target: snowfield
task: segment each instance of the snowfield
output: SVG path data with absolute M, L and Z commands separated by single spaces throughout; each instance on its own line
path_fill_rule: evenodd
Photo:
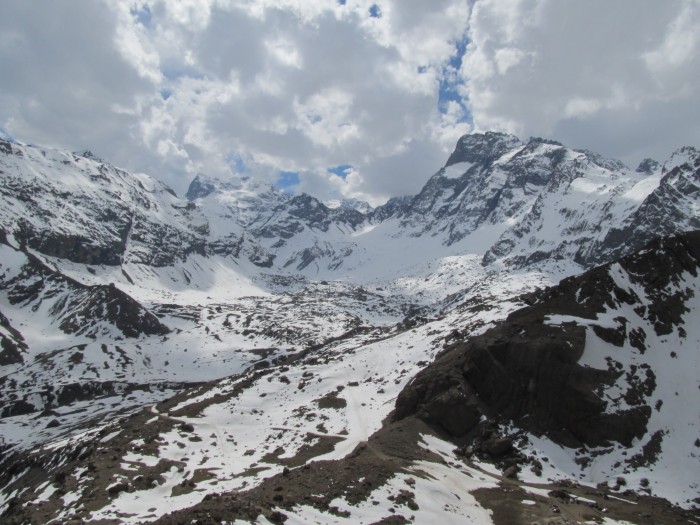
M 463 136 L 446 166 L 437 171 L 419 194 L 373 209 L 360 201 L 325 204 L 307 195 L 292 196 L 246 177 L 222 181 L 198 174 L 185 200 L 145 174 L 131 174 L 95 158 L 7 142 L 0 144 L 0 438 L 0 515 L 11 523 L 176 523 L 214 517 L 223 508 L 234 509 L 220 523 L 289 523 L 376 523 L 390 518 L 399 523 L 542 523 L 558 514 L 570 523 L 642 524 L 629 508 L 657 509 L 657 496 L 675 505 L 671 512 L 695 508 L 700 491 L 700 329 L 694 321 L 700 308 L 700 284 L 692 264 L 660 290 L 646 288 L 621 264 L 610 265 L 608 275 L 619 291 L 596 318 L 574 315 L 548 315 L 545 326 L 584 326 L 586 347 L 578 364 L 617 377 L 594 392 L 610 414 L 647 404 L 651 409 L 644 435 L 627 446 L 565 447 L 532 432 L 517 443 L 521 454 L 542 467 L 509 474 L 492 459 L 457 454 L 476 436 L 454 439 L 419 413 L 407 423 L 391 420 L 398 396 L 444 349 L 484 333 L 535 302 L 539 292 L 598 264 L 640 249 L 639 243 L 659 232 L 669 234 L 700 228 L 700 153 L 686 147 L 653 172 L 634 172 L 620 163 L 539 138 L 523 143 L 513 136 L 491 134 Z M 665 316 L 653 306 L 662 292 L 672 298 L 660 310 L 678 311 L 671 331 L 658 329 Z M 497 427 L 502 436 L 523 436 L 514 423 Z M 561 502 L 549 491 L 570 491 Z M 313 493 L 300 494 L 304 482 L 314 487 Z M 323 475 L 328 486 L 312 484 Z

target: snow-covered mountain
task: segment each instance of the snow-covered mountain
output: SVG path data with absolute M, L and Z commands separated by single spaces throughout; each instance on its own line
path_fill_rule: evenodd
M 488 133 L 463 136 L 450 158 L 416 196 L 394 199 L 374 210 L 360 202 L 331 207 L 306 194 L 293 196 L 249 178 L 215 179 L 199 174 L 192 182 L 184 200 L 177 198 L 167 187 L 145 175 L 127 173 L 95 158 L 2 142 L 3 201 L 0 211 L 0 227 L 19 243 L 48 256 L 79 263 L 114 267 L 135 264 L 170 268 L 194 255 L 232 257 L 240 263 L 250 263 L 277 272 L 311 277 L 336 276 L 338 272 L 354 275 L 359 265 L 373 267 L 372 277 L 381 270 L 377 246 L 387 238 L 430 238 L 442 254 L 482 253 L 487 266 L 497 262 L 512 267 L 526 267 L 540 260 L 567 257 L 586 267 L 637 249 L 659 234 L 666 235 L 698 228 L 698 151 L 691 147 L 682 148 L 662 165 L 649 160 L 637 171 L 588 151 L 572 150 L 556 142 L 534 138 L 525 143 L 511 135 Z M 426 254 L 419 262 L 429 262 L 435 254 Z
M 520 462 L 510 463 L 537 473 L 555 466 L 542 464 L 541 453 L 555 444 L 573 451 L 568 461 L 555 465 L 573 478 L 596 484 L 622 474 L 631 485 L 641 484 L 656 493 L 691 505 L 698 495 L 700 423 L 696 405 L 688 412 L 688 403 L 698 398 L 700 333 L 695 322 L 700 291 L 700 231 L 655 241 L 644 250 L 562 281 L 559 285 L 523 298 L 529 305 L 509 315 L 507 319 L 482 335 L 451 344 L 399 394 L 393 419 L 415 416 L 437 425 L 454 437 L 485 435 L 484 428 L 511 442 L 519 440 Z M 481 447 L 465 446 L 465 454 L 486 454 L 490 447 L 482 442 Z
M 641 499 L 638 508 L 660 520 L 691 517 L 677 506 L 661 511 L 651 493 L 687 509 L 696 504 L 697 438 L 698 338 L 693 329 L 699 247 L 696 234 L 645 246 L 654 239 L 700 229 L 700 151 L 686 146 L 662 164 L 647 158 L 636 171 L 591 152 L 571 149 L 552 141 L 487 133 L 463 136 L 446 163 L 415 196 L 395 198 L 374 209 L 362 202 L 324 203 L 307 194 L 291 195 L 250 178 L 215 179 L 199 173 L 183 199 L 148 175 L 128 173 L 95 157 L 0 141 L 0 481 L 0 510 L 6 523 L 89 521 L 113 523 L 251 522 L 330 523 L 429 522 L 470 518 L 480 523 L 526 523 L 549 518 L 554 497 L 535 484 L 550 483 L 561 494 L 563 480 L 614 485 L 621 475 Z M 595 518 L 604 504 L 620 520 L 641 524 L 628 502 L 592 499 L 585 486 L 569 485 L 560 506 L 570 521 L 586 517 L 575 505 L 588 500 Z M 680 464 L 689 470 L 670 483 L 668 473 Z M 673 393 L 666 386 L 675 377 L 684 381 Z M 502 514 L 513 504 L 522 511 Z

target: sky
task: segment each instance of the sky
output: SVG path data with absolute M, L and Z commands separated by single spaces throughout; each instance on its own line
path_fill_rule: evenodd
M 87 150 L 118 166 L 155 176 L 182 195 L 197 172 L 223 178 L 240 175 L 269 181 L 291 192 L 307 192 L 322 199 L 357 198 L 377 205 L 392 196 L 415 194 L 445 162 L 461 134 L 493 130 L 554 139 L 572 147 L 590 149 L 635 167 L 645 156 L 663 160 L 682 145 L 700 146 L 700 0 L 51 0 L 0 0 L 0 134 L 21 142 L 76 151 Z

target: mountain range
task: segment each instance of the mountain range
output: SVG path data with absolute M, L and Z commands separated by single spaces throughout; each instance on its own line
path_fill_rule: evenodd
M 0 140 L 0 512 L 4 523 L 435 523 L 605 523 L 700 522 L 698 476 L 700 469 L 700 333 L 697 329 L 700 243 L 700 150 L 683 146 L 662 163 L 646 158 L 635 171 L 618 161 L 549 140 L 489 132 L 462 136 L 449 158 L 416 195 L 393 198 L 376 209 L 360 201 L 325 203 L 308 194 L 292 195 L 252 178 L 195 176 L 184 198 L 150 176 L 117 168 L 87 152 L 72 153 Z

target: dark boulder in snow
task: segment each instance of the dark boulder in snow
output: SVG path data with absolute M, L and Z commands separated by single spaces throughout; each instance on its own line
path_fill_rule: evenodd
M 601 266 L 527 298 L 527 307 L 513 313 L 503 322 L 479 336 L 449 346 L 401 392 L 397 399 L 394 421 L 414 415 L 441 428 L 457 438 L 475 434 L 480 421 L 513 422 L 518 426 L 537 435 L 546 434 L 554 441 L 567 446 L 600 447 L 615 442 L 628 446 L 647 432 L 647 424 L 652 412 L 650 397 L 656 388 L 654 372 L 646 364 L 624 372 L 621 362 L 609 362 L 606 370 L 579 363 L 586 349 L 587 325 L 594 335 L 620 352 L 639 352 L 644 340 L 637 331 L 626 332 L 627 319 L 610 315 L 617 329 L 595 321 L 609 312 L 634 309 L 635 314 L 654 327 L 658 335 L 670 334 L 674 329 L 683 334 L 683 315 L 689 312 L 685 302 L 693 293 L 687 279 L 697 278 L 700 265 L 700 231 L 675 237 L 657 240 L 642 251 L 612 264 Z M 600 392 L 616 383 L 623 393 L 624 405 L 614 406 Z M 616 276 L 625 274 L 630 286 L 625 286 L 616 280 Z M 643 375 L 634 375 L 643 368 Z
M 650 414 L 650 408 L 644 407 L 624 413 L 606 414 L 606 403 L 593 393 L 601 383 L 615 381 L 614 372 L 596 370 L 577 364 L 585 346 L 585 330 L 577 326 L 548 326 L 539 318 L 530 318 L 521 314 L 480 336 L 451 347 L 417 377 L 398 397 L 394 417 L 398 419 L 415 414 L 422 419 L 437 424 L 456 437 L 464 436 L 474 429 L 483 416 L 500 421 L 513 420 L 534 433 L 544 433 L 561 443 L 603 446 L 614 440 L 626 444 L 643 434 L 646 420 Z

